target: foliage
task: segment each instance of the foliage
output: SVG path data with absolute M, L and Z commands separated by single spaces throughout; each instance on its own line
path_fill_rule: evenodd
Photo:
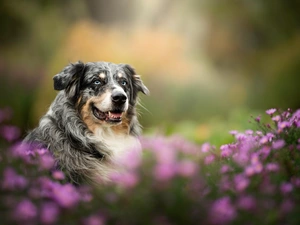
M 198 145 L 192 143 L 179 136 L 172 136 L 168 137 L 160 136 L 142 137 L 141 142 L 144 149 L 144 156 L 142 160 L 131 153 L 123 162 L 127 167 L 127 171 L 121 174 L 112 174 L 113 183 L 101 187 L 93 188 L 85 186 L 75 186 L 66 182 L 63 173 L 52 168 L 55 163 L 50 153 L 45 149 L 36 149 L 16 142 L 20 133 L 19 128 L 6 124 L 5 120 L 9 118 L 9 111 L 5 110 L 0 111 L 0 132 L 3 139 L 0 146 L 1 150 L 1 166 L 0 170 L 1 182 L 1 195 L 0 202 L 2 223 L 7 224 L 118 224 L 283 224 L 299 224 L 300 218 L 299 214 L 300 186 L 300 110 L 293 112 L 289 110 L 281 112 L 275 109 L 265 111 L 271 117 L 272 124 L 263 124 L 260 117 L 253 118 L 258 125 L 258 131 L 248 130 L 242 133 L 234 130 L 229 133 L 235 138 L 232 143 L 222 145 L 218 148 L 209 143 Z

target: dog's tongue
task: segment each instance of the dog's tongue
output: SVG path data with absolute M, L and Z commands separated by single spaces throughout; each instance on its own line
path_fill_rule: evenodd
M 109 118 L 120 118 L 122 115 L 121 111 L 120 113 L 118 112 L 109 112 Z

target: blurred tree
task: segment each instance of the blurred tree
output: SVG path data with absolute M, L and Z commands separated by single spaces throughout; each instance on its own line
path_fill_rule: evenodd
M 300 94 L 298 86 L 300 79 L 300 15 L 299 11 L 300 7 L 300 0 L 294 0 L 255 1 L 251 0 L 233 0 L 227 1 L 213 0 L 209 1 L 194 2 L 200 7 L 200 11 L 206 15 L 210 24 L 209 33 L 207 39 L 206 51 L 217 67 L 221 70 L 223 75 L 228 74 L 236 74 L 248 76 L 248 81 L 251 85 L 248 91 L 248 105 L 252 107 L 292 107 L 296 108 L 300 106 Z

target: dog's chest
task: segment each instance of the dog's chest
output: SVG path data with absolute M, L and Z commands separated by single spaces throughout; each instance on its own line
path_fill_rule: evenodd
M 133 152 L 140 153 L 141 151 L 141 145 L 139 141 L 136 137 L 129 135 L 121 134 L 117 134 L 111 130 L 109 129 L 106 130 L 100 129 L 95 132 L 95 137 L 105 145 L 109 150 L 111 154 L 110 159 L 113 162 L 117 163 L 121 161 L 123 161 L 124 157 L 125 157 L 129 156 L 129 152 L 135 151 Z

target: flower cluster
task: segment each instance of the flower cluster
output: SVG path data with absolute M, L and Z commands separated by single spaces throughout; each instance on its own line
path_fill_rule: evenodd
M 56 169 L 55 161 L 47 149 L 39 149 L 16 143 L 21 132 L 18 128 L 4 124 L 7 117 L 4 112 L 0 110 L 0 135 L 2 136 L 0 158 L 1 163 L 0 172 L 0 192 L 1 218 L 4 224 L 76 224 L 91 225 L 114 224 L 257 224 L 299 224 L 300 220 L 299 210 L 300 188 L 300 110 L 293 112 L 289 110 L 281 112 L 276 109 L 271 109 L 266 111 L 270 123 L 264 124 L 260 116 L 254 119 L 257 124 L 258 130 L 246 130 L 245 132 L 229 131 L 235 141 L 217 147 L 207 142 L 199 145 L 190 142 L 179 136 L 164 137 L 160 136 L 142 137 L 140 141 L 144 150 L 142 159 L 136 150 L 129 151 L 127 156 L 119 162 L 127 168 L 126 172 L 119 174 L 112 174 L 112 183 L 100 187 L 74 186 L 66 181 L 63 173 Z

